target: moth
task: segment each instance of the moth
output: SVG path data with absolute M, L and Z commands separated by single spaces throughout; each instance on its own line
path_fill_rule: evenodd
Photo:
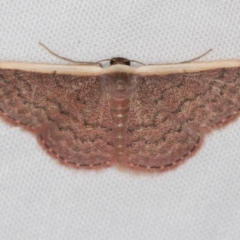
M 93 169 L 116 164 L 122 168 L 144 171 L 161 171 L 174 168 L 191 156 L 200 148 L 206 134 L 213 130 L 223 126 L 235 119 L 240 113 L 240 60 L 162 65 L 149 65 L 136 68 L 130 66 L 131 61 L 124 58 L 112 58 L 109 67 L 104 68 L 99 64 L 89 64 L 54 65 L 11 62 L 0 62 L 0 115 L 3 120 L 13 125 L 19 126 L 35 135 L 40 145 L 53 157 L 63 164 L 77 168 L 89 168 Z

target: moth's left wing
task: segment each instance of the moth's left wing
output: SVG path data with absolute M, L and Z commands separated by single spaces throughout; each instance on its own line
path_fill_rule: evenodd
M 163 170 L 175 166 L 196 152 L 204 138 L 204 134 L 229 122 L 239 115 L 240 109 L 240 61 L 227 61 L 225 62 L 205 63 L 158 66 L 150 66 L 139 68 L 136 72 L 136 76 L 139 80 L 139 84 L 135 94 L 132 99 L 126 140 L 127 141 L 126 154 L 129 166 L 141 169 L 150 169 Z
M 18 125 L 36 135 L 41 145 L 54 157 L 65 163 L 78 167 L 97 167 L 105 165 L 112 161 L 113 142 L 111 138 L 112 134 L 111 118 L 108 105 L 104 83 L 101 77 L 103 69 L 99 67 L 90 66 L 68 65 L 52 65 L 21 63 L 0 63 L 0 116 L 12 124 Z

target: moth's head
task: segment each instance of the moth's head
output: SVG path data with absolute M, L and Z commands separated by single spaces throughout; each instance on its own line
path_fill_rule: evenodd
M 114 57 L 116 58 L 112 58 L 110 61 L 110 65 L 114 65 L 119 64 L 126 65 L 130 66 L 130 60 L 129 60 L 125 58 L 119 57 Z

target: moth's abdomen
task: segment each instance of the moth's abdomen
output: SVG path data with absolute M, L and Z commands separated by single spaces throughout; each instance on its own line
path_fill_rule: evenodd
M 110 107 L 113 125 L 114 143 L 115 155 L 117 162 L 122 162 L 124 159 L 125 154 L 125 150 L 126 140 L 125 142 L 126 134 L 126 130 L 129 112 L 130 106 L 130 99 L 122 99 L 112 98 L 110 101 Z
M 126 138 L 126 132 L 130 107 L 132 91 L 133 89 L 131 85 L 131 81 L 127 78 L 121 77 L 122 78 L 114 79 L 109 80 L 108 84 L 109 104 L 111 113 L 113 128 L 113 134 L 115 154 L 115 158 L 118 163 L 122 164 L 125 160 Z

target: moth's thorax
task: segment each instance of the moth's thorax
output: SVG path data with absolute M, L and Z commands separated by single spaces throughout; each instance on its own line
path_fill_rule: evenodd
M 125 145 L 126 131 L 128 119 L 131 103 L 132 96 L 136 90 L 137 84 L 137 78 L 130 73 L 120 72 L 109 73 L 106 77 L 107 79 L 107 84 L 109 104 L 112 120 L 113 127 L 114 141 L 115 154 L 117 162 L 121 162 L 124 161 Z

